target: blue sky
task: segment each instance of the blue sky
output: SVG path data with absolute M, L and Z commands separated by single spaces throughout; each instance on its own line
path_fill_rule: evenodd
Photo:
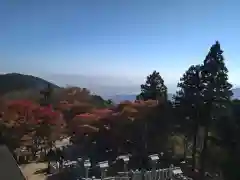
M 118 84 L 120 78 L 124 85 L 124 79 L 128 79 L 134 84 L 142 83 L 145 77 L 154 70 L 158 70 L 165 80 L 167 84 L 172 85 L 176 84 L 180 77 L 189 66 L 193 64 L 201 63 L 207 53 L 210 46 L 218 39 L 221 43 L 229 72 L 230 81 L 235 85 L 240 85 L 238 80 L 240 65 L 239 57 L 240 27 L 240 2 L 236 0 L 132 0 L 28 0 L 21 1 L 16 0 L 0 0 L 0 72 L 19 72 L 42 76 L 50 74 L 78 74 L 88 76 L 97 76 L 112 77 L 111 85 Z

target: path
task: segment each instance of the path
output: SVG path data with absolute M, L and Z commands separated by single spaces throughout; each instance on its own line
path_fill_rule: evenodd
M 40 171 L 46 168 L 47 168 L 47 164 L 45 163 L 29 163 L 31 164 L 21 165 L 20 168 L 24 175 L 26 179 L 27 180 L 45 180 L 47 176 L 42 173 L 35 173 L 36 171 Z

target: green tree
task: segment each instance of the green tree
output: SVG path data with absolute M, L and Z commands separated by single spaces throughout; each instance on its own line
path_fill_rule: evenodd
M 112 107 L 114 104 L 113 100 L 109 99 L 105 100 L 104 102 L 107 108 L 108 107 Z
M 223 56 L 223 52 L 218 41 L 211 47 L 205 59 L 203 64 L 203 68 L 201 72 L 201 77 L 203 86 L 204 86 L 202 91 L 204 102 L 204 114 L 205 118 L 203 118 L 203 124 L 205 128 L 203 150 L 201 154 L 201 175 L 203 180 L 205 168 L 205 162 L 207 153 L 207 149 L 208 137 L 209 129 L 223 116 L 227 115 L 229 111 L 230 103 L 230 99 L 232 95 L 232 90 L 231 92 L 232 85 L 228 81 L 228 69 L 226 68 Z
M 201 107 L 203 103 L 202 98 L 202 88 L 200 72 L 203 66 L 199 65 L 195 65 L 197 66 L 192 66 L 186 71 L 178 84 L 179 89 L 176 94 L 174 98 L 175 102 L 174 103 L 177 117 L 178 121 L 176 122 L 179 126 L 178 131 L 180 130 L 180 132 L 184 132 L 185 136 L 185 143 L 190 140 L 193 139 L 192 153 L 192 168 L 195 169 L 196 159 L 195 161 L 196 155 L 196 143 L 200 121 L 200 113 Z M 185 145 L 185 152 L 186 150 L 186 143 Z M 193 127 L 191 128 L 188 127 Z
M 202 65 L 195 66 L 191 66 L 181 79 L 178 85 L 180 89 L 177 93 L 175 100 L 175 106 L 178 112 L 181 116 L 177 117 L 183 117 L 182 126 L 190 125 L 195 133 L 193 140 L 193 157 L 195 157 L 196 149 L 196 142 L 197 130 L 200 125 L 204 127 L 204 142 L 203 149 L 201 153 L 201 174 L 203 179 L 205 168 L 205 161 L 207 154 L 207 145 L 209 137 L 208 136 L 209 131 L 214 129 L 218 121 L 224 116 L 228 116 L 230 113 L 230 100 L 232 93 L 231 89 L 231 85 L 228 81 L 228 71 L 225 65 L 223 56 L 222 55 L 223 51 L 221 50 L 219 42 L 216 42 L 211 48 L 204 61 Z M 193 167 L 195 163 L 195 158 L 193 158 Z
M 149 100 L 150 99 L 155 100 L 161 97 L 165 99 L 167 99 L 167 88 L 164 83 L 164 81 L 160 75 L 159 72 L 153 71 L 153 73 L 148 76 L 147 77 L 146 83 L 141 85 L 141 91 L 140 95 L 137 96 L 137 99 Z
M 216 124 L 216 129 L 218 141 L 219 146 L 227 153 L 227 158 L 226 158 L 222 161 L 220 165 L 221 165 L 223 170 L 224 176 L 227 179 L 235 180 L 240 179 L 240 174 L 238 168 L 236 168 L 240 166 L 240 159 L 239 155 L 240 149 L 240 100 L 233 100 L 231 103 L 231 116 L 226 116 L 222 118 L 219 119 Z

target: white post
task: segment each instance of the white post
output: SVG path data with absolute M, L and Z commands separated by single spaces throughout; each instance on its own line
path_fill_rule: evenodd
M 127 180 L 129 178 L 128 173 L 128 165 L 127 167 L 128 164 L 130 155 L 120 155 L 122 156 L 118 156 L 117 159 L 118 160 L 123 160 L 124 162 L 124 172 L 125 172 L 127 176 Z
M 169 168 L 169 178 L 173 178 L 173 170 L 174 166 L 171 164 Z
M 85 160 L 84 164 L 85 170 L 85 175 L 86 179 L 88 179 L 88 175 L 89 169 L 91 165 L 91 164 L 90 160 Z
M 151 177 L 152 175 L 152 180 L 156 180 L 156 166 L 159 159 L 159 158 L 158 154 L 154 154 L 149 156 L 152 166 L 152 170 Z
M 101 180 L 103 180 L 105 177 L 108 166 L 109 168 L 108 161 L 103 161 L 105 162 L 101 162 L 100 161 L 99 166 L 101 170 Z
M 89 169 L 87 166 L 85 174 L 86 179 L 88 179 L 88 175 Z

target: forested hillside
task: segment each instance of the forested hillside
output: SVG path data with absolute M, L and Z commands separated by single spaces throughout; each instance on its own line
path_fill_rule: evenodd
M 215 42 L 210 49 L 203 61 L 198 64 L 187 67 L 178 84 L 178 90 L 172 101 L 168 101 L 168 89 L 160 72 L 154 71 L 148 76 L 146 82 L 140 85 L 140 93 L 133 102 L 125 101 L 114 105 L 111 100 L 104 100 L 99 96 L 91 94 L 89 90 L 77 87 L 57 88 L 47 86 L 43 89 L 35 90 L 35 95 L 21 97 L 21 92 L 17 99 L 10 96 L 2 96 L 0 103 L 1 120 L 0 118 L 1 139 L 14 153 L 19 148 L 26 147 L 34 160 L 37 150 L 53 148 L 55 141 L 67 136 L 71 138 L 71 142 L 77 149 L 71 154 L 75 157 L 89 157 L 93 164 L 105 160 L 113 161 L 118 155 L 131 153 L 133 157 L 129 164 L 129 168 L 147 168 L 146 158 L 148 154 L 153 153 L 162 154 L 162 163 L 173 163 L 186 160 L 186 166 L 194 175 L 198 175 L 202 180 L 206 171 L 213 173 L 223 174 L 224 178 L 228 180 L 239 180 L 240 176 L 238 168 L 240 164 L 240 100 L 232 100 L 232 86 L 228 81 L 228 72 L 219 42 Z M 12 90 L 22 90 L 17 82 L 11 82 Z M 9 80 L 5 79 L 2 84 L 3 87 L 8 87 Z M 2 90 L 3 93 L 9 91 L 9 88 Z M 26 82 L 25 87 L 30 84 Z
M 1 83 L 0 90 L 0 94 L 4 94 L 9 92 L 22 90 L 31 89 L 39 90 L 45 88 L 49 83 L 52 88 L 58 88 L 58 86 L 40 78 L 34 76 L 21 74 L 15 73 L 10 73 L 8 74 L 1 74 L 0 77 L 0 85 Z

